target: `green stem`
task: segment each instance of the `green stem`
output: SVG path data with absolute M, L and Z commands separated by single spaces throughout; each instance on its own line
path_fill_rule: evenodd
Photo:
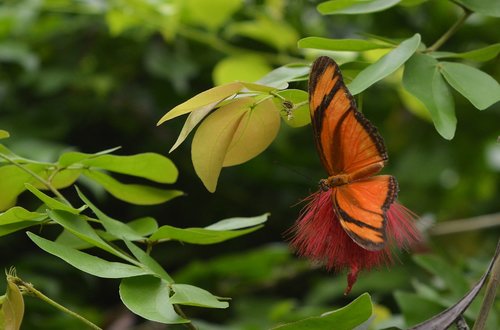
M 49 189 L 53 194 L 59 198 L 65 203 L 70 206 L 72 205 L 67 200 L 57 189 L 53 187 L 51 183 L 40 176 L 39 175 L 28 168 L 16 162 L 12 159 L 2 154 L 0 154 L 0 158 L 4 159 L 13 165 L 19 168 L 30 175 Z
M 471 11 L 466 8 L 462 7 L 464 11 L 463 15 L 447 30 L 437 41 L 426 50 L 426 52 L 433 52 L 440 48 L 447 41 L 455 34 L 464 23 L 467 19 L 472 13 L 472 11 Z
M 19 286 L 21 290 L 30 295 L 40 299 L 67 314 L 79 320 L 89 326 L 90 328 L 98 330 L 103 330 L 101 328 L 77 313 L 72 311 L 51 299 L 36 289 L 34 287 L 31 283 L 25 282 L 21 279 L 17 277 L 12 278 L 14 283 Z
M 481 330 L 485 329 L 487 318 L 490 311 L 495 301 L 497 289 L 500 281 L 500 257 L 497 257 L 491 271 L 488 282 L 486 288 L 485 294 L 478 317 L 475 323 L 474 322 L 473 330 Z

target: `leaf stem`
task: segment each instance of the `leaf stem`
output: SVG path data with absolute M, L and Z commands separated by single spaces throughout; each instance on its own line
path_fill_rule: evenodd
M 19 168 L 30 175 L 49 189 L 53 194 L 59 198 L 66 204 L 70 206 L 72 206 L 71 205 L 67 199 L 48 181 L 46 180 L 42 177 L 28 168 L 18 163 L 12 159 L 3 154 L 0 154 L 0 158 L 2 158 L 6 160 L 6 161 Z
M 489 279 L 486 288 L 485 295 L 483 299 L 480 311 L 475 323 L 474 322 L 473 330 L 484 330 L 489 312 L 493 305 L 495 301 L 497 289 L 500 281 L 500 257 L 497 257 L 491 271 Z
M 432 45 L 425 51 L 428 52 L 433 52 L 440 48 L 447 41 L 455 34 L 464 23 L 467 19 L 472 13 L 473 12 L 463 6 L 462 8 L 464 11 L 462 15 L 444 34 Z
M 38 298 L 52 306 L 73 317 L 79 320 L 87 325 L 91 328 L 97 330 L 101 330 L 103 329 L 93 323 L 82 316 L 73 311 L 72 311 L 60 304 L 51 299 L 38 290 L 30 283 L 24 281 L 18 277 L 11 277 L 10 280 L 19 287 L 21 291 L 31 296 Z

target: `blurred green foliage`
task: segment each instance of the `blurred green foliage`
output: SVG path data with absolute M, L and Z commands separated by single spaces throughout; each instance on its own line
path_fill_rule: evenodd
M 22 156 L 41 161 L 56 161 L 60 151 L 76 150 L 89 153 L 121 145 L 123 154 L 149 152 L 168 153 L 183 125 L 178 119 L 156 129 L 156 123 L 167 110 L 216 84 L 236 79 L 251 80 L 271 67 L 314 58 L 320 51 L 297 49 L 296 42 L 302 37 L 358 38 L 363 32 L 400 40 L 419 32 L 425 45 L 431 45 L 460 17 L 460 9 L 450 1 L 404 1 L 389 10 L 367 15 L 320 16 L 312 2 L 276 0 L 191 1 L 8 0 L 0 3 L 0 128 L 11 133 L 5 144 Z M 161 245 L 152 255 L 183 282 L 200 286 L 220 296 L 231 295 L 231 309 L 215 312 L 193 307 L 185 311 L 205 328 L 260 329 L 312 316 L 346 305 L 352 299 L 341 297 L 345 279 L 296 259 L 284 245 L 287 231 L 300 211 L 299 200 L 317 188 L 316 182 L 324 176 L 308 127 L 293 129 L 282 125 L 279 136 L 265 153 L 247 163 L 223 170 L 216 195 L 209 194 L 193 172 L 188 144 L 184 144 L 169 156 L 178 167 L 180 175 L 176 188 L 188 194 L 161 206 L 146 206 L 147 214 L 155 217 L 161 226 L 204 227 L 219 219 L 237 215 L 246 216 L 272 212 L 264 230 L 222 244 L 203 247 L 186 245 Z M 500 104 L 479 113 L 464 97 L 452 90 L 459 125 L 452 141 L 441 138 L 426 115 L 399 88 L 401 79 L 393 75 L 363 92 L 362 109 L 383 135 L 391 158 L 386 172 L 396 175 L 400 184 L 400 201 L 426 219 L 438 222 L 499 212 L 500 188 Z M 370 291 L 378 317 L 373 328 L 412 325 L 453 303 L 482 274 L 493 251 L 500 229 L 495 228 L 427 238 L 421 252 L 432 251 L 436 257 L 417 258 L 415 263 L 405 256 L 392 269 L 362 275 L 352 295 Z M 36 248 L 23 232 L 0 239 L 0 267 L 16 266 L 19 274 L 58 301 L 63 301 L 90 319 L 105 326 L 126 315 L 118 298 L 118 282 L 104 281 L 82 273 Z M 461 53 L 498 43 L 498 18 L 474 13 L 456 34 L 439 50 Z M 25 329 L 72 329 L 80 324 L 32 299 L 26 299 Z M 97 186 L 85 181 L 81 183 L 98 201 L 99 207 L 115 218 L 131 220 L 144 215 L 144 209 L 112 198 Z M 497 53 L 483 63 L 471 63 L 499 80 L 500 69 Z M 408 312 L 401 300 L 412 306 L 425 301 L 428 310 Z M 43 228 L 44 237 L 57 235 L 51 228 Z M 478 310 L 474 306 L 466 316 L 473 320 Z M 30 203 L 29 193 L 22 193 L 20 201 Z M 305 82 L 295 82 L 292 88 L 305 89 Z M 76 201 L 78 197 L 73 191 L 67 193 Z M 0 292 L 5 292 L 4 282 L 0 280 Z M 335 54 L 346 58 L 353 54 Z

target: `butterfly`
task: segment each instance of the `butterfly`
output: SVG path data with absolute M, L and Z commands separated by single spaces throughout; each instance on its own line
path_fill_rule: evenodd
M 311 119 L 316 146 L 322 163 L 329 177 L 319 181 L 320 188 L 324 191 L 330 191 L 335 213 L 343 229 L 356 244 L 369 251 L 378 251 L 384 248 L 387 241 L 386 233 L 387 211 L 396 198 L 399 190 L 397 180 L 392 175 L 376 175 L 385 165 L 388 160 L 388 156 L 384 142 L 376 127 L 357 109 L 355 101 L 345 85 L 338 65 L 331 58 L 323 56 L 318 58 L 312 65 L 309 81 L 309 102 Z

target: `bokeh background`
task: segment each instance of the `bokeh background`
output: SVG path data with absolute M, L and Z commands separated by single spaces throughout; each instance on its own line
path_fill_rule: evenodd
M 156 247 L 153 254 L 177 281 L 198 285 L 218 295 L 233 297 L 229 310 L 186 309 L 187 314 L 214 329 L 259 329 L 341 307 L 364 291 L 370 292 L 377 308 L 376 327 L 413 324 L 449 305 L 466 291 L 455 290 L 460 283 L 471 284 L 479 278 L 492 255 L 500 232 L 498 226 L 443 235 L 423 234 L 426 239 L 415 253 L 430 257 L 431 263 L 403 254 L 393 267 L 362 275 L 350 296 L 342 297 L 346 275 L 330 273 L 295 256 L 288 250 L 286 233 L 300 213 L 302 199 L 317 189 L 317 181 L 325 175 L 315 151 L 310 126 L 294 129 L 282 124 L 278 139 L 262 154 L 245 164 L 223 169 L 216 193 L 208 193 L 194 173 L 190 157 L 190 138 L 173 153 L 168 154 L 184 122 L 178 118 L 156 128 L 157 120 L 172 107 L 232 76 L 236 79 L 255 80 L 280 64 L 312 61 L 319 53 L 297 49 L 296 41 L 303 37 L 359 38 L 363 32 L 395 38 L 407 38 L 417 32 L 430 45 L 452 25 L 460 14 L 459 8 L 449 1 L 408 1 L 387 11 L 368 15 L 321 16 L 316 10 L 317 2 L 276 0 L 189 1 L 5 0 L 0 3 L 0 128 L 12 133 L 5 144 L 20 155 L 41 160 L 55 160 L 61 151 L 76 150 L 91 153 L 121 145 L 118 155 L 153 151 L 166 155 L 177 165 L 181 176 L 173 188 L 183 190 L 187 195 L 158 206 L 137 207 L 120 201 L 83 183 L 102 210 L 115 218 L 128 221 L 141 216 L 154 216 L 159 223 L 182 227 L 202 227 L 224 218 L 272 213 L 265 227 L 257 232 L 218 245 L 196 246 L 171 243 Z M 461 96 L 454 93 L 458 123 L 455 139 L 448 141 L 441 138 L 422 109 L 405 101 L 399 78 L 396 74 L 363 92 L 363 112 L 379 129 L 388 147 L 390 162 L 384 171 L 396 175 L 400 184 L 399 200 L 423 218 L 419 225 L 425 230 L 436 223 L 487 215 L 494 221 L 500 210 L 500 104 L 480 112 Z M 56 300 L 64 303 L 100 324 L 109 325 L 121 318 L 130 317 L 119 301 L 118 281 L 98 279 L 80 272 L 56 258 L 41 251 L 22 232 L 0 238 L 0 267 L 16 266 L 19 275 Z M 441 48 L 447 51 L 465 51 L 498 42 L 498 18 L 475 15 Z M 23 329 L 65 329 L 81 327 L 78 323 L 39 301 L 27 298 L 28 305 Z M 481 64 L 481 69 L 500 80 L 499 58 Z M 162 328 L 136 319 L 137 328 Z M 428 306 L 412 314 L 404 304 Z M 28 194 L 20 196 L 19 204 L 34 203 Z M 33 228 L 47 236 L 55 235 L 50 228 Z M 307 82 L 297 82 L 291 87 L 305 89 Z M 355 54 L 329 54 L 343 59 Z M 454 273 L 454 284 L 446 272 Z M 5 282 L 0 280 L 0 289 L 4 292 Z

